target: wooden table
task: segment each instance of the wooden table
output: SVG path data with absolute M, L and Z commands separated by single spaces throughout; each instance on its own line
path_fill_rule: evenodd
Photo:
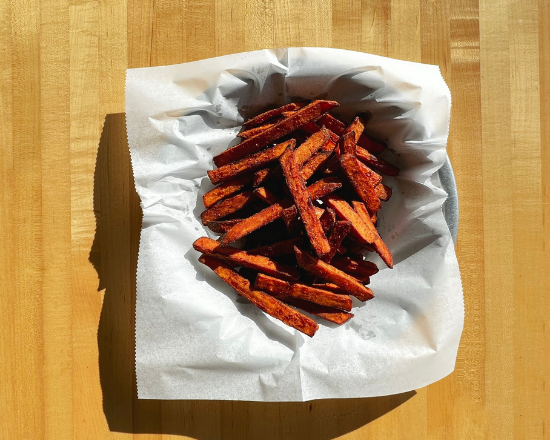
M 550 309 L 550 51 L 550 1 L 426 0 L 359 1 L 233 0 L 14 0 L 0 2 L 0 171 L 2 186 L 0 194 L 0 439 L 81 439 L 126 438 L 139 433 L 149 433 L 138 438 L 253 439 L 462 439 L 550 439 L 550 335 L 546 330 Z M 178 63 L 242 51 L 285 46 L 316 46 L 337 47 L 439 65 L 453 95 L 453 104 L 449 152 L 457 176 L 461 213 L 457 251 L 464 283 L 466 321 L 455 372 L 444 380 L 415 392 L 385 398 L 283 403 L 137 401 L 133 375 L 135 276 L 141 214 L 131 172 L 124 127 L 124 81 L 126 68 Z

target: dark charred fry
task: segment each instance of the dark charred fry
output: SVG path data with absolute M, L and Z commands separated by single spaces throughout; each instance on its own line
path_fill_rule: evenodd
M 322 257 L 322 260 L 329 264 L 336 254 L 343 240 L 351 229 L 352 224 L 348 221 L 338 221 L 335 225 L 328 239 L 331 247 L 330 251 L 327 255 Z
M 311 337 L 314 335 L 318 328 L 318 324 L 312 319 L 293 309 L 287 305 L 265 293 L 251 288 L 250 282 L 237 273 L 228 265 L 221 260 L 217 258 L 206 255 L 202 255 L 198 260 L 212 269 L 215 273 L 240 294 L 266 313 L 288 325 Z

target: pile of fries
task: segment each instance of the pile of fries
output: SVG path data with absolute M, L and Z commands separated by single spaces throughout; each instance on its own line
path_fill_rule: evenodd
M 388 267 L 393 268 L 392 255 L 376 230 L 377 215 L 382 203 L 391 197 L 391 189 L 383 184 L 381 173 L 393 176 L 398 174 L 398 168 L 375 156 L 384 150 L 385 145 L 363 133 L 369 115 L 359 115 L 348 126 L 328 113 L 339 103 L 319 100 L 309 103 L 292 103 L 261 114 L 245 122 L 245 130 L 240 133 L 241 142 L 213 158 L 217 169 L 207 172 L 211 182 L 218 186 L 202 196 L 206 210 L 201 215 L 202 222 L 214 232 L 223 234 L 217 241 L 206 237 L 198 238 L 192 246 L 202 254 L 199 261 L 209 267 L 240 294 L 266 313 L 309 336 L 313 336 L 318 328 L 317 322 L 298 310 L 341 325 L 352 318 L 352 296 L 361 302 L 373 298 L 373 292 L 367 286 L 371 276 L 378 272 L 377 266 L 363 258 L 363 252 L 377 252 Z

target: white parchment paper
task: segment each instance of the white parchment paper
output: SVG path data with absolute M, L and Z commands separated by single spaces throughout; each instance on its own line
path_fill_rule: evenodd
M 436 66 L 405 62 L 357 52 L 319 48 L 291 48 L 238 54 L 178 65 L 128 70 L 126 88 L 127 129 L 135 181 L 144 213 L 137 274 L 136 329 L 136 368 L 139 399 L 219 399 L 269 401 L 301 401 L 324 398 L 362 397 L 394 394 L 422 387 L 448 375 L 454 368 L 464 315 L 460 275 L 451 237 L 440 208 L 446 197 L 434 175 L 445 161 L 451 102 L 450 93 Z M 268 316 L 240 297 L 208 268 L 200 264 L 191 243 L 201 235 L 215 236 L 199 222 L 203 194 L 212 187 L 205 173 L 213 167 L 212 156 L 233 145 L 243 120 L 262 111 L 294 100 L 315 99 L 337 100 L 342 105 L 336 113 L 349 122 L 356 113 L 370 110 L 374 116 L 367 126 L 368 131 L 389 144 L 382 156 L 401 169 L 400 177 L 383 180 L 393 189 L 393 197 L 384 205 L 379 218 L 379 231 L 394 255 L 395 269 L 389 270 L 376 255 L 370 257 L 382 270 L 370 280 L 376 298 L 353 308 L 354 318 L 341 327 L 321 322 L 317 334 L 311 339 Z

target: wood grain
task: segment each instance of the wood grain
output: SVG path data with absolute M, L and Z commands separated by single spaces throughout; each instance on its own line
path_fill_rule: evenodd
M 0 196 L 0 406 L 0 437 L 8 439 L 107 439 L 111 438 L 282 439 L 550 439 L 550 334 L 547 330 L 550 313 L 550 93 L 550 0 L 469 0 L 326 0 L 314 1 L 280 0 L 30 0 L 23 2 L 0 2 L 0 177 L 3 187 Z M 126 68 L 179 63 L 242 51 L 285 46 L 336 47 L 438 65 L 453 94 L 453 109 L 448 149 L 457 178 L 461 212 L 457 252 L 463 278 L 466 319 L 454 374 L 417 392 L 381 398 L 286 403 L 137 401 L 133 366 L 135 281 L 141 214 L 131 172 L 124 121 L 124 81 Z

